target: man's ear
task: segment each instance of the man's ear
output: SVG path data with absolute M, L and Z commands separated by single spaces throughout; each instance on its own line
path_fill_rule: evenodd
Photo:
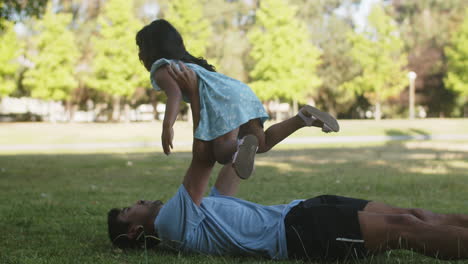
M 131 225 L 128 232 L 128 237 L 133 240 L 139 239 L 137 238 L 143 233 L 144 229 L 142 225 Z

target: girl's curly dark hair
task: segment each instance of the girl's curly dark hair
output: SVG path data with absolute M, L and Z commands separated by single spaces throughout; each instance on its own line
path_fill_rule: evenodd
M 180 60 L 184 62 L 196 64 L 210 71 L 215 71 L 215 67 L 211 65 L 202 57 L 197 58 L 193 56 L 186 50 L 180 33 L 167 21 L 163 19 L 159 19 L 143 27 L 136 35 L 136 43 L 139 48 L 139 58 L 142 62 L 147 70 L 150 71 L 152 64 L 159 59 L 163 58 L 168 59 Z

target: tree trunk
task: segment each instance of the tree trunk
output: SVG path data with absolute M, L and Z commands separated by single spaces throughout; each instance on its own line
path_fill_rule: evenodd
M 70 121 L 74 121 L 74 116 L 75 114 L 78 110 L 78 105 L 76 104 L 71 104 L 70 120 Z
M 128 103 L 124 105 L 124 106 L 125 122 L 128 123 L 132 120 L 130 120 L 131 118 L 130 113 L 131 109 L 129 104 Z
M 98 121 L 100 116 L 101 116 L 101 113 L 104 108 L 104 107 L 103 103 L 97 103 L 95 107 L 94 108 L 94 118 L 93 122 L 94 122 Z
M 281 113 L 280 110 L 280 102 L 277 98 L 275 101 L 276 107 L 276 118 L 275 116 L 276 122 L 280 122 L 281 119 L 280 118 Z
M 71 100 L 67 100 L 65 106 L 65 110 L 66 120 L 67 122 L 71 122 L 73 117 Z
M 327 110 L 329 114 L 335 117 L 337 117 L 337 111 L 334 104 L 333 103 L 329 103 L 328 105 L 328 109 Z
M 295 98 L 293 101 L 293 116 L 297 114 L 298 112 L 298 102 Z
M 375 106 L 375 110 L 374 114 L 375 120 L 381 120 L 382 115 L 381 108 L 381 103 L 379 102 L 377 102 Z
M 187 111 L 187 120 L 189 123 L 193 123 L 193 115 L 192 110 L 190 104 Z
M 152 89 L 149 94 L 151 104 L 153 107 L 153 119 L 155 120 L 159 120 L 159 114 L 157 110 L 158 103 L 156 94 Z
M 466 117 L 464 118 L 468 117 L 468 103 L 465 103 L 464 108 L 464 112 L 463 117 Z
M 96 118 L 96 115 L 94 110 L 95 106 L 93 100 L 91 99 L 87 99 L 86 102 L 87 120 L 87 122 L 94 122 Z
M 52 123 L 53 122 L 55 121 L 52 116 L 52 112 L 51 108 L 52 108 L 51 106 L 53 102 L 54 101 L 48 101 L 47 104 L 47 121 Z
M 118 122 L 120 119 L 120 96 L 116 95 L 113 98 L 113 103 L 112 108 L 113 106 L 112 117 L 112 121 L 114 121 Z
M 271 101 L 267 101 L 264 103 L 263 104 L 267 112 L 270 117 L 272 116 L 271 107 Z
M 153 119 L 155 120 L 159 120 L 159 115 L 157 110 L 158 102 L 156 101 L 152 101 L 151 103 L 153 107 Z

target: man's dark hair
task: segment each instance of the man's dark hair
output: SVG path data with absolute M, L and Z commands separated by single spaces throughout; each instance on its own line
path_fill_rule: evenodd
M 163 19 L 158 19 L 145 26 L 136 34 L 136 42 L 139 48 L 139 58 L 143 63 L 146 69 L 150 71 L 152 64 L 159 59 L 163 58 L 168 59 L 180 60 L 184 62 L 197 64 L 209 71 L 215 71 L 215 68 L 202 57 L 196 57 L 190 54 L 185 48 L 182 37 L 175 27 L 167 21 Z
M 129 222 L 122 221 L 117 218 L 120 213 L 122 209 L 114 208 L 108 212 L 108 229 L 109 237 L 113 245 L 114 245 L 122 249 L 128 249 L 145 248 L 151 248 L 155 246 L 159 243 L 159 239 L 154 236 L 146 236 L 143 234 L 136 239 L 132 239 L 127 235 L 130 224 Z M 145 244 L 146 239 L 146 245 Z

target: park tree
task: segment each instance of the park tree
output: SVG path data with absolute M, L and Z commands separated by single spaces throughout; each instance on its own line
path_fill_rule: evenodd
M 205 57 L 206 55 L 207 48 L 211 42 L 212 30 L 209 20 L 204 17 L 202 1 L 197 0 L 180 0 L 176 1 L 169 1 L 167 10 L 164 14 L 164 16 L 179 32 L 182 35 L 186 49 L 195 57 Z
M 34 17 L 40 17 L 44 12 L 46 8 L 48 0 L 2 0 L 0 3 L 0 29 L 6 28 L 6 21 L 16 20 L 18 19 Z
M 250 47 L 250 43 L 246 37 L 247 33 L 252 26 L 254 20 L 253 12 L 256 7 L 255 2 L 241 1 L 209 0 L 203 0 L 211 4 L 204 4 L 204 12 L 205 16 L 211 23 L 213 32 L 209 49 L 207 51 L 207 57 L 210 58 L 210 64 L 214 58 L 217 71 L 221 72 L 241 81 L 248 82 L 248 52 Z
M 78 82 L 78 86 L 73 92 L 70 102 L 72 109 L 71 113 L 80 108 L 96 113 L 96 117 L 105 112 L 106 114 L 109 101 L 109 96 L 98 90 L 93 89 L 89 86 L 87 81 L 92 73 L 93 51 L 94 46 L 90 40 L 96 32 L 97 24 L 97 18 L 105 2 L 92 0 L 61 0 L 58 4 L 59 9 L 73 14 L 72 28 L 76 38 L 76 42 L 79 49 L 80 57 L 77 63 L 76 70 L 76 78 Z
M 0 98 L 12 94 L 16 87 L 16 74 L 19 67 L 19 64 L 17 60 L 20 52 L 20 43 L 17 38 L 16 34 L 14 30 L 14 23 L 6 21 L 3 25 L 3 32 L 0 33 Z
M 456 97 L 456 93 L 444 86 L 444 76 L 446 76 L 447 66 L 447 58 L 444 54 L 444 48 L 448 43 L 451 38 L 451 34 L 458 26 L 462 20 L 464 15 L 464 11 L 468 4 L 467 0 L 421 0 L 415 1 L 393 0 L 388 7 L 392 13 L 392 17 L 397 21 L 402 38 L 405 44 L 405 49 L 408 54 L 408 68 L 418 74 L 416 85 L 416 97 L 417 103 L 425 106 L 428 112 L 428 116 L 445 116 L 451 113 L 455 105 Z M 407 95 L 402 98 L 408 98 Z
M 323 28 L 324 34 L 314 31 L 314 35 L 318 35 L 316 40 L 322 52 L 321 59 L 322 63 L 318 69 L 318 73 L 323 82 L 320 86 L 318 92 L 318 104 L 321 104 L 321 107 L 336 116 L 340 114 L 344 115 L 352 111 L 352 107 L 356 104 L 356 94 L 353 90 L 340 89 L 341 85 L 351 80 L 358 75 L 361 70 L 360 65 L 354 61 L 352 57 L 343 55 L 350 52 L 352 47 L 351 43 L 347 41 L 347 35 L 351 33 L 353 29 L 350 24 L 334 14 L 326 19 L 327 21 L 322 24 Z
M 260 2 L 260 7 L 256 13 L 255 27 L 249 34 L 249 39 L 252 45 L 252 49 L 250 54 L 254 62 L 254 66 L 250 73 L 252 87 L 261 100 L 280 100 L 293 101 L 295 110 L 297 112 L 297 103 L 304 103 L 307 96 L 313 95 L 316 89 L 322 81 L 317 77 L 316 68 L 319 63 L 320 51 L 309 40 L 310 35 L 304 23 L 295 17 L 298 9 L 285 0 L 264 0 Z
M 407 59 L 405 53 L 403 52 L 404 44 L 399 36 L 396 25 L 388 15 L 384 11 L 381 6 L 376 4 L 373 7 L 368 17 L 368 27 L 361 33 L 349 33 L 348 38 L 352 46 L 349 54 L 361 67 L 361 73 L 351 80 L 345 83 L 340 87 L 344 90 L 353 91 L 366 97 L 368 101 L 375 105 L 375 111 L 374 116 L 376 120 L 382 119 L 381 104 L 391 97 L 399 94 L 407 85 L 405 68 L 407 64 Z
M 195 57 L 203 57 L 208 60 L 209 64 L 217 66 L 217 63 L 213 57 L 208 57 L 208 48 L 211 48 L 212 44 L 212 38 L 213 30 L 210 21 L 205 17 L 204 10 L 204 6 L 213 4 L 206 0 L 181 0 L 175 1 L 169 0 L 165 0 L 161 3 L 167 2 L 166 6 L 162 12 L 162 16 L 172 24 L 180 33 L 183 39 L 186 50 Z M 188 111 L 187 116 L 190 122 L 192 116 L 190 107 L 185 107 Z
M 110 0 L 105 3 L 102 11 L 98 17 L 98 30 L 95 37 L 92 38 L 93 50 L 93 58 L 91 74 L 87 80 L 87 84 L 92 88 L 105 93 L 112 97 L 113 107 L 112 119 L 116 121 L 120 119 L 120 108 L 122 99 L 129 99 L 133 94 L 136 88 L 142 85 L 144 80 L 148 82 L 149 75 L 141 64 L 138 59 L 138 49 L 135 42 L 135 35 L 137 31 L 141 29 L 143 25 L 135 18 L 133 10 L 133 1 L 125 0 Z M 126 104 L 126 111 L 130 107 Z
M 32 62 L 33 66 L 24 75 L 23 84 L 30 92 L 32 97 L 47 100 L 66 100 L 70 98 L 71 91 L 78 86 L 74 75 L 76 64 L 79 54 L 73 33 L 68 29 L 72 18 L 71 14 L 60 13 L 56 13 L 50 3 L 42 19 L 36 20 L 33 24 L 33 34 L 32 39 L 33 45 L 33 49 L 29 51 L 29 58 Z
M 306 22 L 309 31 L 311 35 L 312 43 L 318 47 L 322 53 L 321 58 L 321 64 L 317 72 L 322 82 L 316 94 L 316 104 L 322 109 L 324 109 L 334 115 L 349 116 L 356 104 L 356 96 L 353 91 L 343 90 L 339 88 L 343 83 L 350 80 L 355 77 L 360 70 L 360 66 L 354 62 L 352 58 L 342 55 L 349 52 L 351 46 L 345 37 L 353 30 L 352 15 L 352 9 L 357 7 L 361 1 L 357 0 L 350 0 L 346 1 L 338 0 L 297 0 L 293 3 L 299 3 L 300 8 L 298 12 L 298 17 Z
M 457 31 L 453 32 L 449 45 L 445 49 L 446 57 L 447 55 L 448 65 L 447 75 L 444 81 L 446 86 L 456 92 L 460 96 L 461 102 L 464 106 L 464 116 L 468 118 L 468 8 L 466 8 L 464 21 Z
M 216 62 L 217 71 L 221 72 L 241 81 L 248 82 L 248 73 L 246 67 L 246 63 L 250 44 L 246 37 L 247 32 L 253 23 L 253 19 L 252 12 L 255 7 L 254 2 L 240 1 L 209 0 L 209 4 L 204 5 L 204 14 L 209 20 L 212 26 L 212 35 L 210 47 L 207 51 L 207 57 Z

